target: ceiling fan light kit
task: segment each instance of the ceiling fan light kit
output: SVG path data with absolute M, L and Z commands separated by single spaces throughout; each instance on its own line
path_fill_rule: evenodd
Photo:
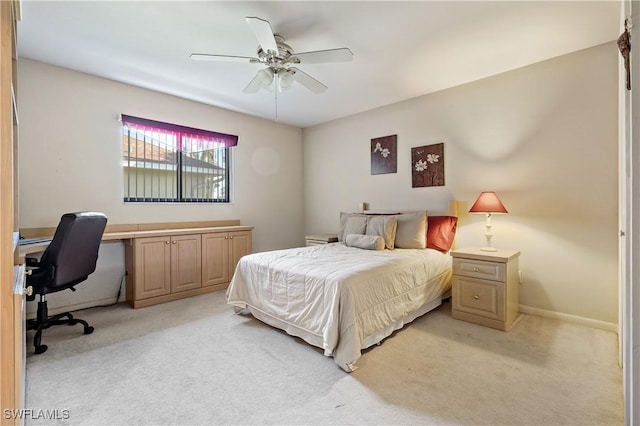
M 274 72 L 271 68 L 267 68 L 259 71 L 258 71 L 257 75 L 256 75 L 262 85 L 266 87 L 271 85 L 272 82 L 274 77 Z
M 324 84 L 292 65 L 338 62 L 347 62 L 353 60 L 353 53 L 347 48 L 340 48 L 299 53 L 295 53 L 292 47 L 287 44 L 282 36 L 273 32 L 269 21 L 256 17 L 246 17 L 245 19 L 257 40 L 259 44 L 256 57 L 210 54 L 193 53 L 189 56 L 195 60 L 232 61 L 264 64 L 265 68 L 258 71 L 254 77 L 244 89 L 243 93 L 256 93 L 262 88 L 270 90 L 275 76 L 278 90 L 290 88 L 296 82 L 314 93 L 324 92 L 327 88 Z
M 295 72 L 291 70 L 285 70 L 284 72 L 280 72 L 279 75 L 279 83 L 281 88 L 284 89 L 290 88 L 293 84 L 295 80 L 294 76 Z

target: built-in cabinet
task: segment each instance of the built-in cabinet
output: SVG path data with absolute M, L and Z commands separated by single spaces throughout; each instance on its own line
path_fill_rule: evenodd
M 229 280 L 230 280 L 241 257 L 251 252 L 252 243 L 251 232 L 238 232 L 229 233 L 229 240 L 230 238 L 229 247 L 230 251 L 229 256 Z
M 240 258 L 246 254 L 251 252 L 251 232 L 247 231 L 221 232 L 202 234 L 202 287 L 211 287 L 217 290 L 226 288 L 231 279 L 236 266 Z
M 201 276 L 202 252 L 201 235 L 185 235 L 181 236 L 172 236 L 170 240 L 171 251 L 171 292 L 174 293 L 182 291 L 200 288 L 202 283 Z
M 202 285 L 205 287 L 214 287 L 217 289 L 223 289 L 229 281 L 230 262 L 229 261 L 229 244 L 230 242 L 228 233 L 210 233 L 202 235 L 202 251 L 203 255 L 202 270 Z
M 137 299 L 144 299 L 201 287 L 201 276 L 200 272 L 201 258 L 201 235 L 183 235 L 181 236 L 171 236 L 140 238 L 133 240 L 133 246 L 135 262 L 134 268 Z
M 127 301 L 134 308 L 142 307 L 223 289 L 227 287 L 235 270 L 235 266 L 241 257 L 251 252 L 251 227 L 238 227 L 238 230 L 216 231 L 214 227 L 204 232 L 196 233 L 192 230 L 185 230 L 185 234 L 180 234 L 173 230 L 171 235 L 163 235 L 144 237 L 137 237 L 128 243 L 125 250 L 127 275 Z

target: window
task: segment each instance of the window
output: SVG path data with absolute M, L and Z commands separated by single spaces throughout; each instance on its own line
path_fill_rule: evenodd
M 124 115 L 122 115 L 122 140 L 125 202 L 183 202 L 228 203 L 230 191 L 230 147 L 237 145 L 238 137 L 220 133 Z

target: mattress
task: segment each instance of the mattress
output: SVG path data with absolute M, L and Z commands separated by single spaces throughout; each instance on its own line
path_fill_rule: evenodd
M 365 250 L 346 246 L 342 243 L 328 244 L 251 254 L 241 258 L 227 291 L 227 302 L 239 309 L 248 311 L 256 318 L 323 349 L 325 355 L 332 356 L 337 364 L 346 371 L 353 371 L 362 349 L 377 343 L 397 329 L 441 303 L 442 296 L 449 291 L 451 284 L 451 259 L 449 255 L 430 249 Z

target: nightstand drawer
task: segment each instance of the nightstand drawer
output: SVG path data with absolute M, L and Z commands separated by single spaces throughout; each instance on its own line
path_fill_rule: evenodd
M 453 258 L 453 274 L 461 276 L 471 277 L 485 279 L 502 282 L 505 282 L 505 264 L 501 263 L 484 261 L 461 258 Z
M 491 319 L 500 320 L 504 320 L 504 284 L 496 282 L 491 282 L 458 276 L 454 276 L 452 284 L 453 300 L 453 310 L 465 312 Z

